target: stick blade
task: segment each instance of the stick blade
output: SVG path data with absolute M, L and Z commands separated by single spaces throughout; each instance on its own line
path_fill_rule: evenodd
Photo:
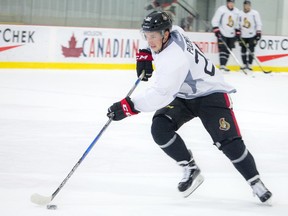
M 34 203 L 40 205 L 45 205 L 51 202 L 52 200 L 52 196 L 43 196 L 39 194 L 35 193 L 36 194 L 32 194 L 30 199 L 32 203 Z

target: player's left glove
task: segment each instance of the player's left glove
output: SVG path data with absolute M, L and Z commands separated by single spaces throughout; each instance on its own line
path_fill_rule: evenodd
M 129 116 L 130 116 L 140 113 L 134 107 L 134 105 L 130 98 L 131 97 L 127 97 L 122 100 L 113 104 L 113 105 L 108 108 L 108 111 L 107 116 L 110 118 L 112 118 L 112 120 L 117 121 L 121 120 Z
M 142 73 L 144 70 L 144 76 L 142 79 L 142 81 L 148 81 L 148 79 L 152 76 L 153 68 L 152 64 L 153 58 L 150 50 L 144 49 L 139 49 L 139 51 L 136 55 L 137 65 L 136 63 L 137 76 L 139 77 Z
M 236 29 L 235 32 L 235 36 L 237 41 L 241 41 L 241 31 L 238 29 Z
M 256 34 L 255 38 L 257 42 L 261 39 L 262 33 L 261 35 L 261 31 L 257 31 Z

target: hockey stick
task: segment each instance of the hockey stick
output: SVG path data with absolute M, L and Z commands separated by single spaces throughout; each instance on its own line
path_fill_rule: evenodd
M 256 62 L 262 71 L 263 73 L 268 74 L 272 72 L 271 70 L 269 71 L 265 71 L 261 65 L 257 57 L 257 56 L 254 55 L 254 53 L 252 53 L 250 49 L 248 47 L 245 42 L 241 37 L 240 40 L 241 42 L 248 51 L 249 53 L 253 58 Z
M 66 183 L 76 170 L 88 154 L 104 132 L 108 127 L 112 121 L 113 116 L 112 115 L 92 142 L 88 147 L 82 156 L 74 166 L 67 176 L 66 177 L 55 191 L 49 196 L 43 196 L 37 193 L 33 194 L 32 195 L 30 199 L 31 199 L 31 203 L 32 202 L 39 205 L 45 205 L 51 202 L 56 196 L 64 186 Z M 127 96 L 130 96 L 143 78 L 145 73 L 144 74 L 144 70 L 141 75 L 140 75 L 135 83 L 128 93 Z
M 240 62 L 239 61 L 232 51 L 228 46 L 227 43 L 222 39 L 224 38 L 219 38 L 222 42 L 226 48 L 235 60 L 240 67 L 241 71 L 246 75 L 248 75 L 248 74 L 241 66 Z

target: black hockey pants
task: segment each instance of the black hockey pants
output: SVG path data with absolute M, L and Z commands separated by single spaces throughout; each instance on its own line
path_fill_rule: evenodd
M 204 126 L 210 135 L 214 143 L 231 161 L 236 168 L 243 176 L 247 180 L 258 174 L 254 160 L 252 155 L 246 148 L 241 136 L 232 107 L 232 104 L 228 95 L 223 93 L 215 93 L 210 95 L 190 100 L 188 100 L 177 98 L 167 106 L 157 111 L 154 115 L 151 130 L 152 135 L 154 140 L 166 154 L 178 162 L 184 160 L 189 161 L 191 157 L 183 140 L 176 132 L 183 124 L 196 117 L 200 118 Z

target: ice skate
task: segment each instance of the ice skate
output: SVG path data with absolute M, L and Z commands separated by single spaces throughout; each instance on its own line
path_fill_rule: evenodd
M 222 65 L 221 65 L 219 69 L 223 72 L 230 72 L 230 68 L 229 70 L 226 66 Z
M 252 187 L 254 196 L 257 195 L 261 202 L 266 203 L 271 205 L 271 201 L 272 193 L 268 190 L 260 179 L 261 178 L 257 178 L 254 180 L 250 181 L 250 186 Z
M 191 194 L 203 183 L 204 179 L 204 177 L 200 174 L 201 172 L 197 165 L 196 166 L 195 162 L 193 158 L 188 162 L 189 161 L 184 161 L 178 162 L 179 165 L 183 167 L 184 175 L 182 179 L 179 183 L 178 186 L 178 190 L 182 193 L 185 198 L 189 196 Z
M 246 70 L 253 71 L 252 67 L 250 66 L 252 65 L 247 64 L 246 66 Z
M 241 69 L 242 70 L 247 70 L 252 71 L 252 67 L 248 64 L 246 64 L 242 66 Z

